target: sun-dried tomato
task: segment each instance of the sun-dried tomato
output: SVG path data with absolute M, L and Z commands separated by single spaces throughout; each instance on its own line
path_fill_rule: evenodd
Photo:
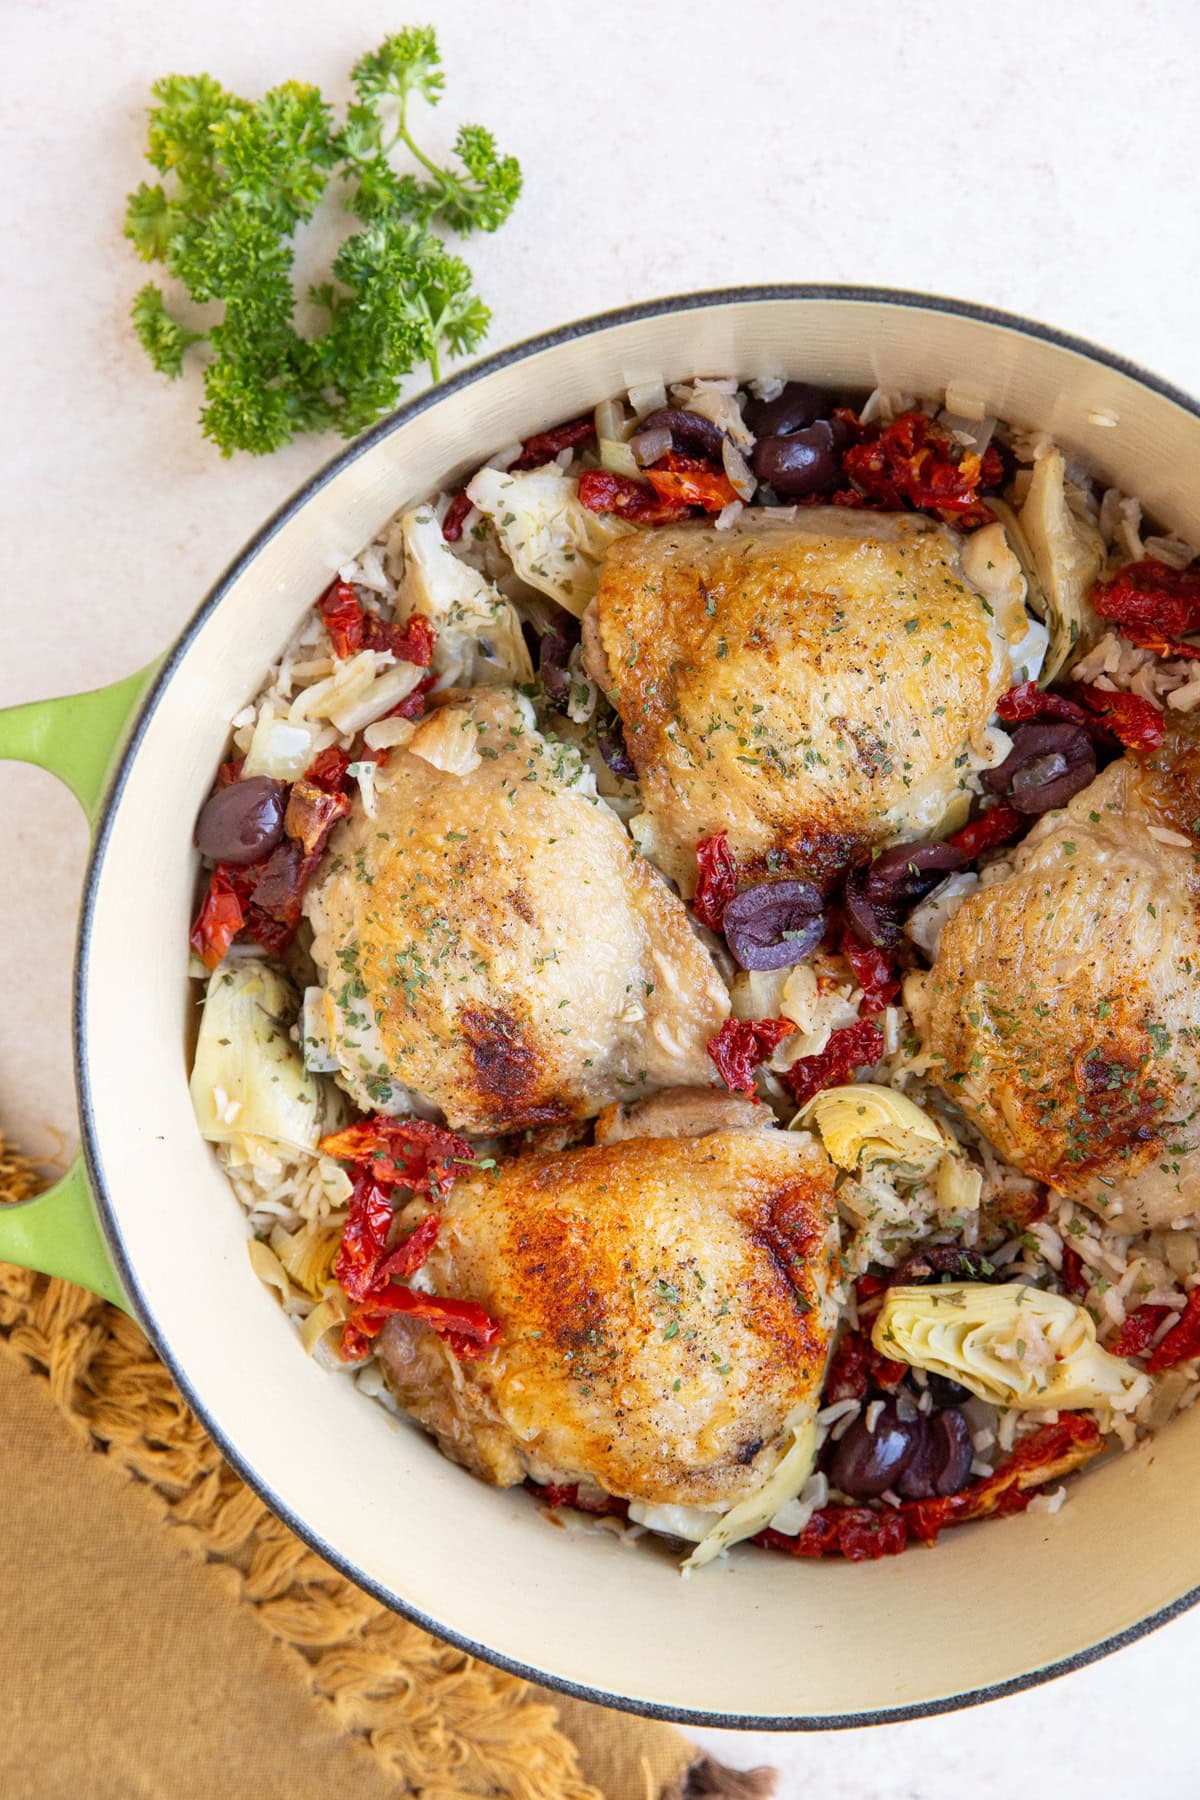
M 383 1290 L 375 1292 L 351 1313 L 349 1325 L 368 1339 L 378 1334 L 391 1316 L 400 1315 L 417 1319 L 431 1327 L 459 1360 L 477 1360 L 487 1355 L 500 1335 L 500 1326 L 483 1307 L 473 1302 L 428 1294 L 394 1284 Z
M 299 845 L 306 856 L 319 856 L 335 823 L 351 811 L 351 801 L 344 792 L 332 793 L 303 777 L 294 783 L 288 798 L 284 821 L 284 832 Z
M 190 935 L 190 945 L 209 969 L 216 969 L 245 923 L 244 888 L 227 865 L 217 865 L 212 874 L 198 915 Z
M 355 1179 L 349 1203 L 349 1214 L 333 1269 L 334 1278 L 351 1299 L 364 1301 L 377 1284 L 379 1267 L 386 1254 L 387 1239 L 391 1228 L 393 1212 L 389 1188 L 379 1182 L 366 1170 Z
M 998 718 L 1006 724 L 1048 719 L 1068 721 L 1086 726 L 1089 722 L 1089 716 L 1082 706 L 1060 694 L 1040 688 L 1035 681 L 1029 680 L 1010 689 L 999 698 L 996 708 Z
M 969 858 L 977 857 L 987 850 L 1011 840 L 1029 821 L 1005 802 L 993 806 L 947 839 L 949 845 L 961 851 Z
M 1169 642 L 1200 630 L 1200 568 L 1175 569 L 1157 559 L 1149 558 L 1131 563 L 1107 581 L 1096 584 L 1090 600 L 1098 615 L 1116 621 L 1132 640 L 1154 648 L 1154 640 Z M 1181 646 L 1158 652 L 1200 657 L 1200 648 Z
M 448 542 L 456 542 L 461 540 L 465 520 L 471 511 L 473 504 L 465 490 L 455 496 L 447 510 L 442 525 L 443 539 Z
M 1070 1245 L 1065 1245 L 1062 1254 L 1061 1281 L 1067 1293 L 1077 1300 L 1082 1300 L 1089 1290 L 1090 1282 L 1081 1256 Z
M 223 763 L 219 766 L 213 790 L 218 791 L 241 780 L 245 759 L 244 755 Z
M 783 1039 L 794 1034 L 797 1028 L 792 1021 L 785 1019 L 765 1019 L 749 1021 L 730 1018 L 723 1023 L 717 1035 L 708 1041 L 707 1051 L 724 1083 L 731 1091 L 753 1096 L 755 1089 L 755 1068 L 768 1059 Z
M 739 498 L 726 474 L 706 470 L 693 472 L 662 469 L 654 466 L 646 471 L 647 478 L 660 500 L 667 504 L 702 507 L 707 513 L 718 513 Z
M 337 579 L 317 602 L 322 619 L 328 628 L 335 657 L 341 661 L 366 649 L 391 652 L 399 660 L 427 667 L 432 658 L 436 635 L 430 620 L 423 614 L 413 614 L 402 627 L 361 606 L 352 584 Z
M 687 516 L 687 506 L 661 501 L 649 485 L 629 477 L 599 470 L 586 472 L 579 477 L 578 497 L 581 504 L 588 510 L 598 513 L 609 513 L 644 524 L 658 524 L 675 522 Z
M 884 1044 L 883 1033 L 871 1017 L 860 1017 L 856 1022 L 833 1032 L 823 1050 L 794 1062 L 784 1078 L 790 1087 L 798 1106 L 802 1106 L 822 1089 L 846 1082 L 857 1068 L 877 1062 L 882 1057 Z
M 439 1221 L 436 1215 L 429 1213 L 379 1265 L 376 1276 L 376 1286 L 383 1286 L 391 1280 L 407 1281 L 425 1264 L 437 1240 L 439 1233 Z
M 544 432 L 533 435 L 523 443 L 520 456 L 509 466 L 517 471 L 541 466 L 555 459 L 563 450 L 572 449 L 593 439 L 596 434 L 594 415 L 588 414 Z
M 906 504 L 931 511 L 968 527 L 988 522 L 994 514 L 978 496 L 986 473 L 980 455 L 955 443 L 948 432 L 923 413 L 912 411 L 900 415 L 889 424 L 843 452 L 843 468 L 869 499 L 897 510 Z M 990 461 L 986 472 L 992 486 L 998 478 L 995 461 Z
M 344 787 L 351 758 L 348 752 L 334 745 L 317 754 L 304 773 L 304 779 L 329 794 L 340 793 Z
M 412 613 L 402 627 L 389 627 L 390 637 L 388 646 L 399 661 L 403 661 L 422 667 L 428 667 L 431 663 L 436 643 L 436 632 L 428 616 L 420 613 Z
M 830 1405 L 849 1399 L 860 1400 L 866 1395 L 870 1380 L 870 1348 L 866 1339 L 856 1331 L 846 1330 L 838 1341 L 831 1358 L 822 1396 L 822 1405 Z
M 276 848 L 263 866 L 254 887 L 253 907 L 281 924 L 294 928 L 299 922 L 304 891 L 315 870 L 318 858 L 306 856 L 300 844 L 286 837 Z
M 904 1513 L 897 1509 L 874 1509 L 858 1506 L 829 1506 L 816 1511 L 804 1529 L 797 1536 L 788 1536 L 770 1528 L 757 1535 L 754 1541 L 762 1546 L 783 1551 L 795 1557 L 810 1558 L 838 1555 L 850 1561 L 874 1560 L 901 1553 L 907 1546 L 908 1530 Z
M 540 1484 L 528 1479 L 525 1485 L 543 1504 L 551 1508 L 568 1507 L 594 1515 L 625 1517 L 628 1511 L 628 1502 L 613 1495 L 581 1496 L 578 1484 Z
M 1109 1347 L 1112 1354 L 1122 1357 L 1140 1356 L 1146 1353 L 1158 1329 L 1171 1310 L 1160 1305 L 1144 1304 L 1126 1316 L 1119 1334 Z
M 893 964 L 883 951 L 858 939 L 851 931 L 847 930 L 842 937 L 841 952 L 850 963 L 857 981 L 863 991 L 862 1009 L 866 1014 L 881 1012 L 900 993 L 900 981 Z
M 1150 1373 L 1157 1373 L 1200 1354 L 1200 1287 L 1188 1293 L 1186 1306 L 1177 1324 L 1172 1327 L 1152 1353 L 1147 1365 Z
M 1140 753 L 1147 753 L 1161 747 L 1165 735 L 1164 714 L 1152 702 L 1132 693 L 1111 691 L 1087 684 L 1077 684 L 1072 691 L 1126 749 Z
M 1024 1510 L 1039 1487 L 1089 1460 L 1103 1448 L 1103 1439 L 1094 1420 L 1082 1414 L 1062 1412 L 1056 1424 L 1044 1426 L 1021 1442 L 993 1474 L 952 1496 L 911 1503 L 903 1508 L 914 1536 L 926 1544 L 934 1544 L 941 1529 L 999 1512 L 1003 1514 Z
M 879 1276 L 867 1272 L 857 1278 L 854 1284 L 856 1301 L 860 1307 L 884 1294 L 891 1284 L 891 1276 Z
M 429 1121 L 417 1118 L 400 1119 L 376 1113 L 320 1140 L 321 1153 L 370 1168 L 376 1180 L 388 1183 L 399 1182 L 417 1192 L 437 1195 L 450 1185 L 457 1174 L 474 1162 L 474 1150 L 464 1138 Z
M 715 931 L 722 930 L 725 908 L 736 893 L 738 877 L 736 862 L 729 848 L 727 832 L 720 831 L 701 840 L 696 849 L 698 880 L 692 904 L 694 914 L 701 924 Z
M 871 1379 L 874 1385 L 889 1394 L 899 1387 L 909 1372 L 908 1365 L 885 1356 L 872 1346 L 870 1356 Z

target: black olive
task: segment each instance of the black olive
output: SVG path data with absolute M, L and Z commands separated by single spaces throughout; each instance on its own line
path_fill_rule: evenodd
M 895 1270 L 888 1285 L 905 1286 L 948 1281 L 985 1282 L 1003 1279 L 1002 1272 L 985 1256 L 956 1244 L 932 1244 L 915 1251 Z
M 779 394 L 770 401 L 750 400 L 744 410 L 745 421 L 757 437 L 788 435 L 812 424 L 828 411 L 831 397 L 827 391 L 809 383 L 787 382 Z
M 821 420 L 804 429 L 787 435 L 761 436 L 754 447 L 751 458 L 754 474 L 777 494 L 790 498 L 830 492 L 838 486 L 841 476 L 833 428 L 827 421 Z
M 212 794 L 200 812 L 194 839 L 202 855 L 214 862 L 247 865 L 261 861 L 273 851 L 282 838 L 285 806 L 285 793 L 282 784 L 265 776 L 255 776 L 227 785 Z
M 935 1372 L 928 1372 L 925 1384 L 935 1408 L 940 1409 L 953 1406 L 960 1406 L 971 1398 L 970 1390 L 960 1383 L 951 1378 Z
M 982 780 L 991 792 L 1006 795 L 1019 813 L 1038 815 L 1063 806 L 1094 779 L 1097 767 L 1094 749 L 1087 731 L 1077 724 L 1064 721 L 1023 723 L 1013 734 L 1011 752 L 1002 764 L 983 773 Z
M 800 962 L 816 948 L 824 935 L 825 923 L 820 892 L 811 882 L 794 880 L 756 884 L 735 896 L 724 909 L 723 930 L 732 955 L 743 969 L 757 971 L 779 968 Z
M 833 1447 L 827 1466 L 828 1478 L 831 1484 L 853 1499 L 877 1498 L 895 1485 L 917 1449 L 924 1434 L 925 1420 L 920 1416 L 910 1422 L 901 1421 L 893 1403 L 884 1403 L 876 1415 L 874 1430 L 868 1430 L 865 1414 L 854 1420 Z
M 538 656 L 538 672 L 548 703 L 558 711 L 567 711 L 571 685 L 568 664 L 574 644 L 564 631 L 550 630 L 545 633 L 540 641 Z
M 956 1407 L 920 1417 L 921 1430 L 916 1436 L 912 1453 L 896 1480 L 896 1489 L 904 1499 L 919 1500 L 946 1496 L 959 1492 L 967 1481 L 973 1456 L 973 1445 L 970 1429 L 964 1416 Z
M 725 432 L 712 421 L 702 415 L 678 408 L 657 409 L 639 422 L 636 437 L 651 431 L 664 430 L 670 432 L 672 449 L 699 456 L 721 460 Z
M 962 868 L 968 859 L 963 852 L 944 842 L 895 846 L 882 852 L 871 864 L 850 872 L 845 891 L 845 910 L 857 934 L 880 949 L 894 949 L 901 939 L 901 921 L 906 912 L 937 885 L 944 875 Z
M 626 747 L 620 722 L 614 713 L 604 724 L 598 725 L 596 737 L 597 745 L 608 768 L 615 775 L 623 779 L 634 780 L 637 773 L 635 765 Z

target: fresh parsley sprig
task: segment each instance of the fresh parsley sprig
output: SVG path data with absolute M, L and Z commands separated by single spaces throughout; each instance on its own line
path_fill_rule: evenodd
M 217 304 L 222 315 L 207 327 L 182 322 L 154 282 L 142 287 L 131 307 L 135 332 L 157 370 L 175 379 L 193 346 L 205 345 L 203 431 L 223 451 L 270 452 L 301 432 L 333 428 L 353 436 L 396 403 L 404 377 L 424 362 L 437 380 L 443 351 L 462 356 L 479 345 L 490 319 L 468 268 L 437 232 L 494 231 L 508 218 L 522 187 L 517 159 L 499 156 L 492 135 L 479 125 L 464 125 L 455 139 L 455 164 L 440 166 L 415 141 L 410 115 L 413 99 L 436 105 L 444 87 L 436 36 L 431 27 L 410 27 L 386 39 L 351 71 L 357 97 L 340 126 L 316 87 L 289 81 L 252 103 L 229 93 L 210 76 L 167 76 L 154 85 L 146 156 L 164 180 L 140 186 L 128 199 L 125 232 L 145 261 L 161 263 L 197 305 Z M 364 227 L 341 242 L 327 279 L 308 290 L 326 322 L 316 336 L 302 337 L 294 323 L 293 236 L 319 205 L 332 178 L 347 185 L 346 205 Z M 402 147 L 418 167 L 401 170 L 392 159 Z

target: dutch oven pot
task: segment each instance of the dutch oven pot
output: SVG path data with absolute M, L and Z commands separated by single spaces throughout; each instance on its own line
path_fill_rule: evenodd
M 703 373 L 773 373 L 864 390 L 878 383 L 925 394 L 952 382 L 1010 421 L 1044 428 L 1192 542 L 1200 541 L 1200 409 L 1192 400 L 1110 355 L 1018 319 L 942 300 L 885 291 L 782 286 L 684 296 L 588 320 L 491 357 L 414 401 L 344 451 L 268 523 L 215 588 L 162 663 L 109 689 L 0 714 L 0 755 L 41 763 L 72 786 L 95 826 L 78 934 L 74 1022 L 82 1159 L 48 1195 L 0 1212 L 0 1256 L 83 1282 L 137 1316 L 205 1425 L 249 1485 L 321 1555 L 383 1602 L 471 1652 L 586 1698 L 696 1723 L 816 1728 L 909 1716 L 995 1696 L 1089 1661 L 1189 1606 L 1200 1594 L 1200 1544 L 1192 1509 L 1200 1467 L 1200 1408 L 1183 1416 L 1146 1447 L 1088 1472 L 1059 1516 L 1026 1514 L 948 1532 L 938 1547 L 871 1564 L 791 1561 L 747 1547 L 690 1581 L 662 1548 L 550 1528 L 524 1492 L 488 1489 L 443 1459 L 428 1440 L 304 1357 L 291 1328 L 247 1264 L 245 1219 L 190 1112 L 186 1045 L 196 994 L 185 973 L 198 866 L 190 834 L 235 714 L 251 697 L 305 608 L 398 507 L 461 478 L 494 452 L 638 382 Z

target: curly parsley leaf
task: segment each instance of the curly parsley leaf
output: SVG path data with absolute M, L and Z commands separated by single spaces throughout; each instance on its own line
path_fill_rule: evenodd
M 498 154 L 492 134 L 473 124 L 459 129 L 453 163 L 441 167 L 416 146 L 409 127 L 411 101 L 439 102 L 444 84 L 436 36 L 431 27 L 411 27 L 392 35 L 354 67 L 356 98 L 339 125 L 316 87 L 287 81 L 253 103 L 230 93 L 209 75 L 171 75 L 154 84 L 146 155 L 164 181 L 140 186 L 128 198 L 124 232 L 144 261 L 162 263 L 195 303 L 218 303 L 223 316 L 206 331 L 192 330 L 173 316 L 159 287 L 148 283 L 132 303 L 133 328 L 157 369 L 175 378 L 191 345 L 206 344 L 202 430 L 227 455 L 236 450 L 267 454 L 301 432 L 333 428 L 353 436 L 396 403 L 405 376 L 425 362 L 437 380 L 442 354 L 465 355 L 479 344 L 490 319 L 466 265 L 430 226 L 461 234 L 495 230 L 509 215 L 522 187 L 518 162 Z M 340 244 L 327 279 L 309 290 L 328 320 L 316 337 L 301 336 L 294 321 L 293 234 L 316 210 L 333 179 L 350 185 L 348 205 L 364 226 Z M 396 168 L 392 154 L 402 145 L 418 167 Z

